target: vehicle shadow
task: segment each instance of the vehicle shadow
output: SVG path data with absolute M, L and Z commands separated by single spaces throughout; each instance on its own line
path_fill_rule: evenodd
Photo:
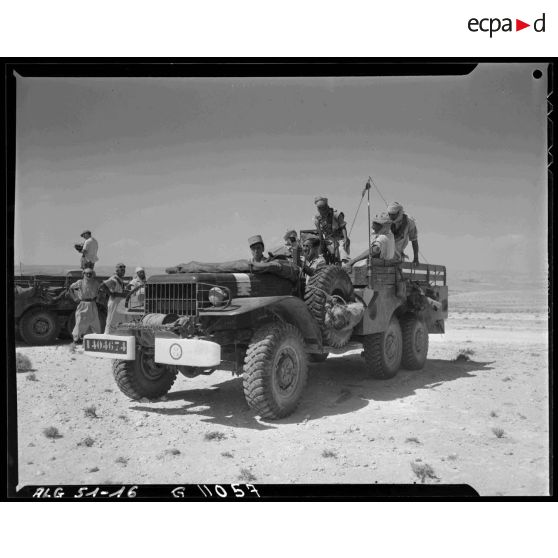
M 289 417 L 272 421 L 257 418 L 257 414 L 248 408 L 244 399 L 241 378 L 235 378 L 215 384 L 207 388 L 183 390 L 169 393 L 166 401 L 185 402 L 182 406 L 175 408 L 165 408 L 154 405 L 136 405 L 132 409 L 164 415 L 199 415 L 203 422 L 225 426 L 262 430 L 276 428 L 282 424 L 293 424 L 312 421 L 323 417 L 341 415 L 354 412 L 366 406 L 371 402 L 394 401 L 415 395 L 418 390 L 427 389 L 431 390 L 445 383 L 464 378 L 474 378 L 478 373 L 493 369 L 490 362 L 458 361 L 437 359 L 429 360 L 423 370 L 417 371 L 400 370 L 396 377 L 388 380 L 377 380 L 370 377 L 360 355 L 348 355 L 341 358 L 329 358 L 326 362 L 310 366 L 308 384 L 297 410 Z

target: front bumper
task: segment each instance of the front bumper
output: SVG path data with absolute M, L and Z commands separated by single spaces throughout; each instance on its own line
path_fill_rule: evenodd
M 221 347 L 217 343 L 201 339 L 156 338 L 154 358 L 156 363 L 206 368 L 212 368 L 218 366 L 221 361 Z M 89 334 L 84 336 L 84 353 L 90 356 L 123 360 L 134 360 L 136 352 L 136 338 L 132 336 L 127 336 L 103 334 Z

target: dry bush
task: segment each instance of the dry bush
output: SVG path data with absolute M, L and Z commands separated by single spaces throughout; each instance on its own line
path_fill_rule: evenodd
M 460 349 L 458 353 L 454 359 L 453 358 L 453 362 L 466 362 L 471 360 L 470 356 L 474 355 L 474 351 L 472 349 L 466 348 L 468 349 Z
M 423 484 L 427 478 L 438 479 L 432 467 L 428 463 L 423 463 L 411 462 L 411 467 L 414 473 L 421 481 Z
M 94 439 L 88 436 L 89 437 L 84 438 L 84 439 L 76 445 L 80 446 L 83 446 L 90 447 L 94 445 L 95 441 Z
M 16 352 L 16 369 L 17 373 L 29 372 L 33 371 L 33 367 L 30 358 L 26 355 L 20 352 Z
M 129 460 L 129 458 L 122 457 L 118 457 L 115 461 L 115 463 L 121 464 L 125 466 L 126 466 Z
M 234 457 L 232 453 L 228 451 L 226 451 L 221 453 L 221 456 L 229 458 L 233 458 Z
M 238 477 L 239 480 L 246 482 L 253 482 L 257 480 L 256 476 L 248 469 L 243 467 L 240 471 L 240 475 Z
M 327 458 L 337 458 L 337 453 L 334 451 L 326 449 L 325 448 L 322 452 L 322 457 Z
M 494 427 L 493 429 L 492 427 L 492 431 L 497 438 L 501 438 L 504 437 L 505 432 L 504 431 L 502 428 L 498 427 Z
M 61 438 L 62 436 L 57 428 L 52 426 L 43 429 L 43 433 L 47 438 L 56 439 Z
M 496 411 L 492 410 L 490 413 L 490 415 L 493 419 L 494 418 L 498 417 L 498 413 L 497 415 Z
M 204 438 L 207 441 L 211 441 L 215 440 L 220 441 L 224 439 L 226 439 L 226 435 L 224 433 L 217 431 L 213 431 L 205 433 Z
M 26 376 L 26 380 L 33 381 L 38 381 L 38 380 L 35 373 L 32 373 Z
M 407 443 L 412 443 L 421 444 L 420 440 L 416 437 L 409 437 L 405 439 L 406 444 Z
M 87 418 L 99 418 L 99 417 L 96 413 L 96 406 L 92 405 L 91 406 L 85 407 L 84 410 L 84 416 Z

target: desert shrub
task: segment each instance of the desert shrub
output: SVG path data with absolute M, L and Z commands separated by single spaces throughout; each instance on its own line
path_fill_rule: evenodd
M 225 439 L 226 437 L 227 436 L 223 433 L 218 431 L 213 431 L 205 433 L 204 438 L 207 441 L 211 441 L 215 440 L 219 441 Z
M 497 438 L 501 438 L 504 437 L 505 432 L 504 431 L 502 428 L 498 427 L 494 427 L 493 426 L 492 431 Z
M 38 381 L 38 380 L 35 373 L 32 373 L 26 376 L 26 380 L 33 381 Z
M 411 467 L 414 473 L 421 481 L 423 484 L 427 478 L 438 479 L 432 467 L 428 463 L 423 463 L 411 462 Z
M 407 443 L 412 443 L 421 444 L 420 440 L 416 437 L 409 437 L 405 439 L 406 444 Z
M 129 460 L 129 458 L 127 458 L 120 456 L 122 457 L 118 457 L 115 461 L 115 463 L 121 464 L 125 466 L 126 466 Z
M 243 467 L 240 471 L 240 475 L 238 477 L 239 480 L 246 482 L 253 482 L 257 480 L 256 476 L 248 469 Z
M 337 458 L 337 453 L 334 451 L 326 449 L 325 448 L 322 452 L 322 457 L 327 458 Z
M 32 362 L 28 356 L 20 352 L 16 352 L 16 369 L 17 373 L 33 371 Z
M 52 426 L 43 429 L 43 434 L 48 438 L 54 439 L 61 438 L 62 436 L 57 428 Z
M 99 418 L 97 414 L 96 413 L 96 407 L 93 405 L 89 406 L 84 408 L 84 416 L 87 418 Z
M 78 446 L 83 446 L 90 447 L 94 445 L 95 441 L 94 439 L 88 436 L 89 437 L 84 438 L 81 442 L 78 443 Z
M 462 362 L 471 361 L 470 356 L 474 355 L 474 351 L 472 349 L 466 348 L 468 349 L 460 349 L 453 361 L 456 362 Z
M 229 458 L 233 458 L 234 457 L 232 453 L 228 451 L 225 451 L 221 453 L 221 456 Z

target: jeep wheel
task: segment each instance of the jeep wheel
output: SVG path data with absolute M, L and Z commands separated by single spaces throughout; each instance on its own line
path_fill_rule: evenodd
M 403 341 L 402 364 L 403 368 L 410 370 L 419 370 L 423 368 L 427 358 L 429 343 L 428 331 L 425 322 L 413 316 L 407 316 L 401 320 L 402 337 Z
M 19 324 L 19 329 L 22 339 L 29 345 L 35 346 L 40 345 L 46 345 L 54 342 L 58 337 L 60 330 L 57 315 L 50 311 L 45 309 L 35 309 L 28 312 L 21 317 Z
M 125 360 L 117 360 L 113 361 L 113 375 L 119 388 L 124 394 L 132 399 L 137 400 L 145 397 L 151 399 L 156 399 L 168 393 L 175 380 L 177 375 L 177 371 L 176 367 L 155 363 L 153 353 L 145 351 L 138 347 L 137 348 L 135 361 Z
M 401 365 L 402 355 L 402 333 L 398 318 L 393 316 L 386 330 L 382 333 L 371 334 L 364 336 L 363 340 L 364 358 L 367 366 L 372 376 L 381 379 L 388 379 L 394 377 L 397 373 Z
M 322 333 L 323 340 L 323 344 L 338 348 L 345 346 L 349 341 L 352 331 L 339 331 L 331 327 L 326 327 L 324 322 L 326 311 L 325 305 L 327 296 L 336 295 L 340 296 L 347 302 L 351 299 L 353 292 L 353 287 L 350 278 L 344 270 L 337 266 L 331 265 L 318 270 L 316 274 L 308 278 L 305 293 L 305 301 L 309 310 L 318 324 Z
M 249 406 L 260 414 L 261 418 L 274 419 L 282 418 L 290 414 L 296 409 L 307 381 L 307 357 L 304 347 L 303 339 L 298 329 L 289 324 L 281 323 L 273 323 L 260 327 L 254 334 L 246 353 L 242 378 L 245 397 Z

